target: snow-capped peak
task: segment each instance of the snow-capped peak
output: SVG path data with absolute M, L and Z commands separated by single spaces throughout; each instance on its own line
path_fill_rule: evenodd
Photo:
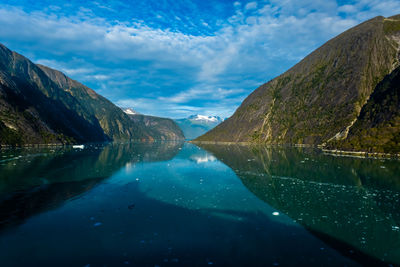
M 202 115 L 196 114 L 198 115 L 193 115 L 189 117 L 189 119 L 198 121 L 202 121 L 217 122 L 222 120 L 217 116 L 208 116 Z
M 130 108 L 126 108 L 122 110 L 127 114 L 132 115 L 134 115 L 139 113 L 134 110 L 135 109 Z

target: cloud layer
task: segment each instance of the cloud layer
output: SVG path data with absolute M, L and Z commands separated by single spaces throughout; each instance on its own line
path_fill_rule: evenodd
M 313 50 L 334 36 L 363 21 L 378 15 L 390 16 L 400 12 L 400 2 L 390 0 L 374 1 L 340 2 L 328 0 L 313 1 L 309 0 L 302 1 L 286 0 L 227 2 L 214 0 L 210 6 L 194 1 L 148 1 L 141 10 L 122 1 L 96 1 L 81 7 L 75 0 L 67 4 L 55 0 L 49 8 L 46 1 L 37 1 L 35 5 L 23 2 L 16 6 L 12 0 L 0 6 L 0 41 L 36 62 L 59 69 L 96 90 L 117 104 L 123 106 L 131 106 L 140 112 L 148 114 L 173 117 L 184 117 L 194 113 L 226 117 L 231 115 L 245 97 L 258 86 L 286 70 Z

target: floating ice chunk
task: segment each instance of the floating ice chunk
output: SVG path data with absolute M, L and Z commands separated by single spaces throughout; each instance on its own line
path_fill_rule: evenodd
M 392 226 L 392 230 L 395 231 L 399 231 L 400 229 L 400 227 L 398 226 Z
M 279 212 L 273 212 L 272 215 L 277 216 L 279 216 Z
M 83 145 L 73 145 L 73 148 L 76 149 L 84 149 L 85 146 Z

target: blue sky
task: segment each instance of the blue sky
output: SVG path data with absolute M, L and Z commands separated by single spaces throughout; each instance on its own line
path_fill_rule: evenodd
M 349 1 L 315 0 L 227 1 L 219 0 L 144 0 L 140 1 L 104 0 L 89 1 L 27 0 L 0 0 L 0 42 L 34 61 L 57 69 L 90 87 L 120 106 L 134 108 L 141 113 L 176 118 L 186 117 L 192 114 L 217 115 L 227 117 L 231 115 L 247 95 L 260 85 L 285 71 L 329 39 L 363 21 L 378 15 L 389 16 L 400 13 L 400 0 L 373 0 Z

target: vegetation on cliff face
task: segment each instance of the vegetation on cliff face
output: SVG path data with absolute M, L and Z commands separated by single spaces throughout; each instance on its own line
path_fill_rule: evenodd
M 367 103 L 362 109 L 358 119 L 350 129 L 346 139 L 329 143 L 328 146 L 332 148 L 339 148 L 345 150 L 352 150 L 372 152 L 400 153 L 400 67 L 398 67 L 379 84 L 371 95 Z
M 349 130 L 359 115 L 361 110 L 378 84 L 386 75 L 390 74 L 399 63 L 400 17 L 396 16 L 391 18 L 377 17 L 365 22 L 343 33 L 329 41 L 309 55 L 285 73 L 261 86 L 248 96 L 232 116 L 214 129 L 195 140 L 198 141 L 247 142 L 265 143 L 308 144 L 321 145 L 346 138 Z

